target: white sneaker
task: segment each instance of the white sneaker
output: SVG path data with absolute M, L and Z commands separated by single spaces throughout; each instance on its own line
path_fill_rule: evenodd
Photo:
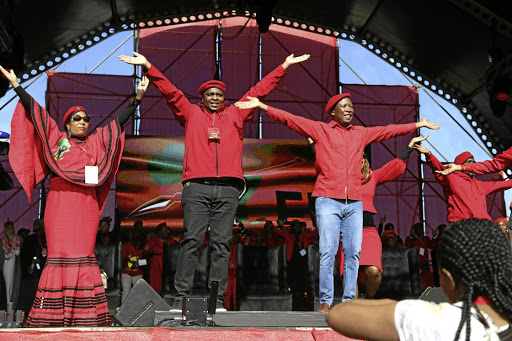
M 217 303 L 216 308 L 216 312 L 224 312 L 228 311 L 224 308 L 223 304 L 219 303 Z

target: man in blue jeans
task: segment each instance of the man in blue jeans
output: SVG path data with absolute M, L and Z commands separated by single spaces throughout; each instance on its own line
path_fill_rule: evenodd
M 310 120 L 266 105 L 255 98 L 248 96 L 249 101 L 235 103 L 239 108 L 246 109 L 258 107 L 266 111 L 273 118 L 306 138 L 310 137 L 315 143 L 317 178 L 312 196 L 316 198 L 316 216 L 319 235 L 320 261 L 319 281 L 320 307 L 319 312 L 328 312 L 333 302 L 333 266 L 341 235 L 345 257 L 344 270 L 344 291 L 342 301 L 355 299 L 362 235 L 363 219 L 361 185 L 361 164 L 365 145 L 409 133 L 419 128 L 439 129 L 438 125 L 431 123 L 425 118 L 416 123 L 371 127 L 351 126 L 351 122 L 354 114 L 350 93 L 342 93 L 331 98 L 328 102 L 325 111 L 332 116 L 332 121 L 328 123 Z

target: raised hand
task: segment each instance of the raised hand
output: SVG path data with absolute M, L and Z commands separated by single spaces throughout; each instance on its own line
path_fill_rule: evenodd
M 137 87 L 137 94 L 136 98 L 140 100 L 141 100 L 145 93 L 148 87 L 149 83 L 149 79 L 145 76 L 143 76 Z
M 428 118 L 423 118 L 419 123 L 418 121 L 419 125 L 418 128 L 424 127 L 430 129 L 436 130 L 440 128 L 440 126 L 434 123 L 428 122 Z
M 134 51 L 133 53 L 134 57 L 125 56 L 125 55 L 118 56 L 118 59 L 126 63 L 134 65 L 140 65 L 148 69 L 152 66 L 151 65 L 147 59 L 141 54 L 138 53 Z
M 240 101 L 235 103 L 234 105 L 239 108 L 242 109 L 253 109 L 259 107 L 265 110 L 267 110 L 261 106 L 267 106 L 260 102 L 258 98 L 254 97 L 247 96 L 247 99 L 249 99 L 249 101 Z
M 415 144 L 413 148 L 417 150 L 421 153 L 426 155 L 430 154 L 430 151 L 425 147 L 421 145 L 417 144 Z
M 461 166 L 453 163 L 451 163 L 444 165 L 445 169 L 446 170 L 441 171 L 437 171 L 435 172 L 444 175 L 448 175 L 456 171 L 460 171 L 461 170 Z
M 422 141 L 426 140 L 431 135 L 426 135 L 428 136 L 420 136 L 412 138 L 409 144 L 407 145 L 411 148 L 414 148 L 415 145 L 420 143 Z
M 282 65 L 284 69 L 286 69 L 291 65 L 305 61 L 309 59 L 310 57 L 310 55 L 309 54 L 305 54 L 297 57 L 294 56 L 294 54 L 292 54 L 288 56 L 285 61 Z
M 13 70 L 8 71 L 1 66 L 0 67 L 0 71 L 2 74 L 2 76 L 8 80 L 15 89 L 19 84 L 17 80 L 17 77 Z

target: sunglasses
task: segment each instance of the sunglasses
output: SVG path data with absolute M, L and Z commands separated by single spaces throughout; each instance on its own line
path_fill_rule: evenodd
M 71 117 L 73 121 L 78 122 L 82 120 L 83 118 L 84 122 L 90 123 L 91 122 L 91 118 L 88 116 L 81 116 L 77 114 L 76 114 Z

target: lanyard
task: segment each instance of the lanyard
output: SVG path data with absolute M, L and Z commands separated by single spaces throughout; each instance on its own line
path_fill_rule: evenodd
M 69 139 L 86 154 L 90 159 L 90 165 L 93 166 L 96 164 L 94 160 L 94 158 L 90 152 L 81 146 L 77 143 L 71 138 Z
M 101 236 L 104 246 L 105 245 L 109 244 L 108 243 L 108 234 L 105 239 L 102 234 Z

